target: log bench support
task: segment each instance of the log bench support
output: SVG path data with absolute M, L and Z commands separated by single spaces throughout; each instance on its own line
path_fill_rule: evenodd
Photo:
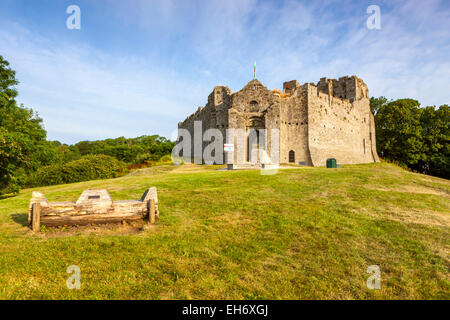
M 154 199 L 150 199 L 148 202 L 148 213 L 149 211 L 148 219 L 150 224 L 154 224 L 155 223 L 156 215 L 156 206 L 155 201 Z
M 40 232 L 40 221 L 41 207 L 40 203 L 34 203 L 32 206 L 31 228 L 33 232 Z

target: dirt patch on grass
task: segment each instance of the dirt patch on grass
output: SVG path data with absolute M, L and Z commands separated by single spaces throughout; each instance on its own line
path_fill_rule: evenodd
M 175 169 L 172 171 L 175 173 L 187 173 L 215 171 L 215 170 L 222 169 L 226 168 L 226 165 L 206 165 L 188 164 L 184 164 L 182 165 L 174 166 Z
M 413 185 L 407 185 L 402 188 L 402 191 L 407 192 L 413 193 L 430 194 L 434 195 L 450 197 L 450 193 L 442 190 L 427 187 L 423 186 Z
M 406 209 L 395 207 L 390 207 L 385 211 L 380 213 L 372 212 L 374 211 L 363 210 L 364 214 L 379 219 L 386 219 L 399 222 L 406 223 L 411 223 L 425 225 L 429 226 L 450 227 L 450 212 L 443 212 L 420 209 Z
M 155 175 L 163 173 L 167 173 L 172 171 L 177 168 L 175 167 L 177 166 L 169 165 L 166 165 L 162 166 L 158 166 L 145 168 L 132 171 L 125 176 L 148 176 Z
M 366 185 L 365 188 L 370 189 L 381 191 L 390 192 L 403 192 L 407 193 L 426 194 L 441 196 L 447 197 L 450 198 L 450 193 L 442 190 L 418 185 L 409 185 L 397 186 L 390 188 L 382 188 L 369 185 Z
M 155 229 L 157 225 L 149 225 L 146 221 L 142 220 L 143 221 L 137 221 L 118 223 L 101 224 L 97 225 L 75 226 L 49 227 L 45 226 L 41 227 L 41 231 L 42 235 L 46 238 L 56 238 L 83 235 L 132 235 L 130 234 L 136 235 L 148 230 Z

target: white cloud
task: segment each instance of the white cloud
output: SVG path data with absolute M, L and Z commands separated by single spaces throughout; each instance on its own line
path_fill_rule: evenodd
M 65 141 L 74 142 L 79 139 L 94 139 L 108 137 L 150 134 L 169 134 L 182 116 L 195 109 L 196 97 L 206 93 L 197 84 L 183 81 L 175 73 L 160 69 L 143 59 L 134 57 L 119 59 L 87 46 L 81 47 L 77 44 L 63 43 L 56 44 L 45 39 L 45 46 L 41 46 L 43 39 L 36 38 L 35 34 L 22 28 L 17 28 L 12 31 L 0 31 L 0 40 L 2 44 L 2 54 L 11 62 L 13 69 L 17 70 L 17 76 L 20 81 L 18 101 L 38 111 L 43 118 L 50 138 L 56 139 L 60 133 L 72 134 L 73 138 Z

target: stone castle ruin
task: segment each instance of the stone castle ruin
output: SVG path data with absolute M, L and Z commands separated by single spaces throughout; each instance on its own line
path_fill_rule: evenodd
M 269 90 L 256 79 L 252 80 L 240 91 L 234 93 L 226 86 L 217 86 L 209 96 L 205 107 L 201 107 L 184 121 L 178 124 L 179 134 L 179 142 L 183 139 L 181 131 L 188 131 L 193 138 L 196 133 L 204 137 L 208 129 L 217 129 L 223 135 L 223 143 L 234 145 L 234 151 L 217 154 L 215 163 L 232 163 L 236 165 L 250 163 L 292 163 L 313 166 L 324 166 L 328 158 L 335 158 L 340 164 L 372 163 L 380 161 L 376 151 L 374 118 L 370 110 L 368 88 L 362 80 L 355 76 L 347 76 L 336 79 L 321 78 L 317 84 L 309 83 L 301 85 L 295 80 L 284 82 L 282 90 Z M 212 143 L 203 137 L 201 144 L 201 152 Z M 253 151 L 264 149 L 270 160 L 265 159 Z M 242 137 L 228 134 L 230 129 L 236 129 L 243 133 Z M 199 149 L 191 138 L 191 150 Z M 182 154 L 186 158 L 190 155 Z

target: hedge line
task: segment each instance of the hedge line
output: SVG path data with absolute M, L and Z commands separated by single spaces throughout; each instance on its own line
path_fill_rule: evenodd
M 93 180 L 115 178 L 123 175 L 127 172 L 126 164 L 110 156 L 104 155 L 87 155 L 78 160 L 73 161 L 63 164 L 46 166 L 39 169 L 30 176 L 27 183 L 27 187 L 33 187 L 53 185 L 79 182 Z

